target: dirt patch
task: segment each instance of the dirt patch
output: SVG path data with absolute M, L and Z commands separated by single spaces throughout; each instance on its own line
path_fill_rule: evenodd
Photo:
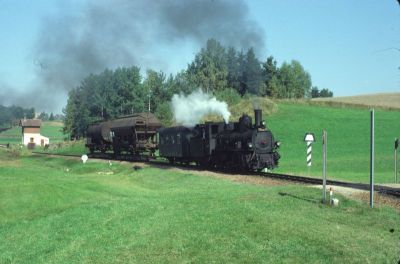
M 21 163 L 19 159 L 14 159 L 16 160 L 4 160 L 0 161 L 0 167 L 20 167 L 21 165 Z
M 273 186 L 282 185 L 295 184 L 295 183 L 287 181 L 271 179 L 263 176 L 257 176 L 241 174 L 233 174 L 221 172 L 217 172 L 197 169 L 197 168 L 172 167 L 161 165 L 156 165 L 152 164 L 151 167 L 156 167 L 162 169 L 167 169 L 170 171 L 175 171 L 181 173 L 189 172 L 190 173 L 196 175 L 211 177 L 227 180 L 239 183 L 253 184 L 260 185 L 266 185 Z
M 374 204 L 378 206 L 389 206 L 394 208 L 400 211 L 400 199 L 393 197 L 385 195 L 379 194 L 380 193 L 375 193 L 374 196 Z M 351 197 L 353 198 L 364 201 L 364 202 L 369 203 L 370 199 L 369 192 L 364 192 L 362 193 L 355 194 Z
M 344 187 L 336 186 L 331 186 L 327 185 L 328 198 L 329 196 L 329 188 L 332 188 L 333 192 L 333 196 L 338 193 L 348 198 L 357 200 L 362 201 L 366 203 L 369 203 L 370 197 L 369 191 L 362 190 Z M 381 206 L 389 206 L 395 208 L 400 211 L 400 199 L 375 192 L 374 197 L 374 202 L 378 207 Z M 318 188 L 322 190 L 322 185 L 313 185 L 310 187 L 313 187 Z

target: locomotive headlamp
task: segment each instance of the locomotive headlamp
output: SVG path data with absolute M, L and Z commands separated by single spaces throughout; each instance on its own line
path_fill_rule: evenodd
M 262 127 L 265 127 L 265 121 L 262 121 L 261 125 L 262 123 Z
M 280 147 L 281 143 L 280 141 L 276 141 L 275 143 L 275 147 L 278 148 Z
M 248 145 L 249 148 L 252 148 L 253 146 L 251 142 L 249 142 Z

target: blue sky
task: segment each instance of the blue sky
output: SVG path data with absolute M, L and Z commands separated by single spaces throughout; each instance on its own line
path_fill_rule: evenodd
M 298 60 L 312 76 L 313 85 L 332 90 L 336 96 L 342 96 L 384 92 L 400 92 L 400 50 L 388 48 L 400 48 L 400 6 L 396 0 L 365 0 L 361 1 L 331 0 L 300 0 L 284 1 L 248 0 L 248 18 L 256 22 L 265 37 L 266 49 L 259 52 L 263 59 L 272 54 L 280 65 L 283 61 Z M 0 0 L 0 95 L 9 92 L 5 89 L 29 90 L 36 77 L 37 63 L 32 53 L 32 48 L 38 37 L 40 27 L 45 18 L 61 12 L 79 14 L 85 1 L 51 1 L 41 0 L 33 1 L 11 0 Z M 160 56 L 168 56 L 170 65 L 160 64 L 160 70 L 156 60 L 149 66 L 162 71 L 175 72 L 186 67 L 200 47 L 197 43 L 180 43 L 177 52 L 169 51 L 169 47 L 154 45 Z M 58 110 L 66 104 L 65 94 L 60 100 Z
M 300 61 L 307 70 L 311 73 L 313 82 L 316 86 L 330 88 L 337 96 L 341 96 L 393 91 L 400 92 L 400 51 L 395 49 L 380 51 L 392 47 L 400 48 L 400 5 L 395 0 L 365 1 L 284 1 L 249 1 L 251 9 L 264 28 L 267 36 L 267 52 L 277 58 L 279 62 L 295 59 Z

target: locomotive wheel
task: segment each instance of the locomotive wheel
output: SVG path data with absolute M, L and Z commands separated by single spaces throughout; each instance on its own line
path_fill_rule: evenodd
M 168 158 L 169 164 L 173 165 L 175 163 L 174 158 Z

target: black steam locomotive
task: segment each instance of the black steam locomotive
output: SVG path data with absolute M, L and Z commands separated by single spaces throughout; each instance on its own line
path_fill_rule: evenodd
M 180 126 L 159 129 L 159 150 L 160 156 L 167 158 L 170 162 L 188 163 L 195 162 L 200 165 L 207 167 L 213 167 L 225 169 L 259 171 L 265 168 L 272 169 L 277 166 L 280 156 L 277 150 L 279 146 L 279 142 L 275 141 L 272 132 L 267 129 L 262 119 L 262 114 L 261 110 L 255 110 L 255 123 L 253 126 L 251 117 L 245 114 L 235 123 L 210 122 L 197 125 L 191 128 Z
M 146 152 L 153 156 L 157 148 L 157 131 L 161 126 L 161 124 L 157 118 L 151 113 L 138 113 L 133 115 L 92 125 L 88 127 L 86 147 L 90 150 L 90 154 L 97 151 L 104 153 L 107 151 L 111 151 L 115 154 L 128 153 L 138 155 L 142 154 Z

